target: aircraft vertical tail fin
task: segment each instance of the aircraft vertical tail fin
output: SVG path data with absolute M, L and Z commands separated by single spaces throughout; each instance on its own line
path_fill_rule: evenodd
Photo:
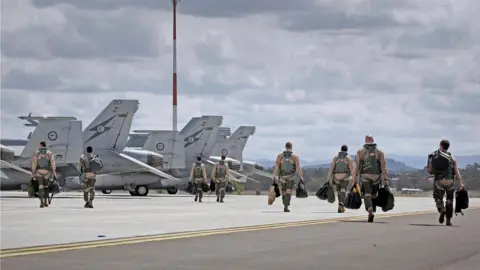
M 95 149 L 123 149 L 126 145 L 133 119 L 134 114 L 137 112 L 139 105 L 139 100 L 112 100 L 105 108 L 90 124 L 83 132 L 84 147 L 91 146 Z
M 182 134 L 185 151 L 186 159 L 187 163 L 195 161 L 197 156 L 209 156 L 212 150 L 219 131 L 218 127 L 223 123 L 223 116 L 202 116 L 195 124 L 191 126 L 190 130 Z M 211 136 L 213 136 L 213 143 L 212 141 Z
M 45 141 L 49 150 L 53 153 L 57 162 L 68 163 L 76 163 L 83 151 L 83 140 L 81 134 L 82 126 L 82 122 L 73 117 L 35 117 L 29 116 L 30 120 L 38 121 L 35 129 L 19 157 L 30 158 L 39 147 L 40 141 Z
M 256 131 L 256 126 L 240 126 L 227 140 L 233 142 L 236 147 L 238 148 L 238 152 L 236 153 L 232 153 L 232 154 L 241 156 L 250 137 L 254 135 Z
M 185 156 L 184 139 L 180 132 L 168 131 L 153 131 L 149 134 L 147 139 L 144 144 L 143 149 L 159 153 L 164 156 L 164 168 L 171 169 L 182 169 L 186 168 L 185 160 Z
M 219 130 L 218 135 L 216 141 L 217 143 L 222 141 L 227 140 L 228 137 L 231 136 L 231 129 L 228 127 L 219 127 Z
M 193 117 L 184 127 L 180 132 L 181 133 L 187 133 L 191 131 L 191 130 L 197 123 L 200 119 L 202 117 Z
M 250 136 L 254 135 L 256 130 L 256 126 L 240 126 L 228 139 L 218 142 L 216 145 L 212 155 L 215 156 L 219 156 L 224 155 L 231 158 L 235 159 L 243 163 L 243 151 Z
M 139 148 L 143 148 L 149 136 L 149 134 L 138 134 L 132 133 L 134 134 L 129 134 L 128 139 L 126 145 L 126 147 Z

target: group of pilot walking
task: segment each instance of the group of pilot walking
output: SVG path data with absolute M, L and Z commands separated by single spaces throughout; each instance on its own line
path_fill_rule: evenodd
M 376 199 L 383 175 L 383 186 L 388 189 L 389 185 L 386 158 L 384 152 L 378 148 L 372 136 L 366 135 L 364 146 L 357 151 L 355 161 L 348 155 L 348 147 L 344 144 L 339 152 L 332 160 L 326 180 L 336 187 L 338 199 L 338 212 L 342 214 L 345 210 L 344 204 L 347 188 L 351 181 L 355 186 L 361 180 L 364 196 L 364 202 L 368 217 L 368 222 L 373 222 L 376 210 L 372 200 Z M 451 143 L 447 140 L 441 140 L 439 149 L 428 155 L 427 172 L 434 175 L 433 195 L 439 215 L 439 222 L 443 224 L 446 217 L 446 225 L 451 227 L 453 214 L 453 203 L 455 188 L 454 179 L 458 180 L 458 188 L 462 189 L 464 185 L 454 157 L 448 151 Z M 293 152 L 292 143 L 286 142 L 285 151 L 278 154 L 273 172 L 273 183 L 279 182 L 284 212 L 290 212 L 290 204 L 296 176 L 300 177 L 300 183 L 305 183 L 298 155 Z M 49 193 L 48 188 L 51 178 L 56 179 L 55 160 L 51 151 L 47 150 L 45 142 L 41 142 L 40 147 L 35 153 L 32 159 L 32 182 L 37 181 L 41 208 L 49 206 Z M 83 178 L 85 208 L 93 208 L 93 201 L 95 194 L 96 173 L 91 169 L 91 161 L 95 158 L 92 147 L 88 146 L 85 154 L 80 157 L 78 168 Z M 225 161 L 226 156 L 222 156 L 220 161 L 216 163 L 212 171 L 211 178 L 215 184 L 216 202 L 224 203 L 226 188 L 230 179 L 230 170 L 228 165 Z M 202 202 L 204 187 L 207 183 L 207 175 L 206 168 L 199 156 L 196 161 L 192 166 L 190 173 L 190 180 L 193 185 L 194 201 Z M 443 202 L 446 194 L 446 203 Z
M 31 170 L 32 174 L 32 186 L 38 186 L 38 193 L 40 201 L 40 208 L 48 207 L 51 201 L 49 199 L 50 187 L 56 178 L 56 168 L 55 159 L 51 151 L 47 149 L 46 143 L 42 141 L 38 150 L 36 150 L 32 158 Z M 93 208 L 93 202 L 95 195 L 95 189 L 96 175 L 95 171 L 92 167 L 92 161 L 96 158 L 93 154 L 93 148 L 89 145 L 86 149 L 86 153 L 81 156 L 79 161 L 78 168 L 83 186 L 83 191 L 85 204 L 84 208 Z
M 355 162 L 348 154 L 348 147 L 343 145 L 340 152 L 333 158 L 326 180 L 336 187 L 338 199 L 338 212 L 342 214 L 345 210 L 344 204 L 346 197 L 347 188 L 351 180 L 354 186 L 358 183 L 358 179 L 361 181 L 364 194 L 363 198 L 366 210 L 368 213 L 368 222 L 373 222 L 376 210 L 373 200 L 377 197 L 383 175 L 383 184 L 385 188 L 389 189 L 388 173 L 386 159 L 384 152 L 378 148 L 372 136 L 368 135 L 365 138 L 365 144 L 356 153 Z M 439 148 L 428 156 L 427 167 L 427 171 L 434 176 L 433 195 L 439 215 L 439 223 L 443 224 L 446 217 L 446 226 L 453 226 L 451 221 L 454 211 L 453 202 L 455 190 L 455 184 L 454 179 L 458 180 L 458 190 L 463 189 L 464 184 L 458 169 L 456 160 L 448 150 L 451 144 L 447 139 L 440 142 Z M 290 212 L 289 208 L 296 174 L 300 179 L 300 183 L 303 183 L 303 173 L 300 165 L 299 158 L 292 150 L 292 143 L 287 142 L 285 146 L 285 150 L 277 156 L 273 174 L 273 183 L 280 182 L 280 187 L 284 209 L 284 212 Z M 446 204 L 443 202 L 446 194 Z

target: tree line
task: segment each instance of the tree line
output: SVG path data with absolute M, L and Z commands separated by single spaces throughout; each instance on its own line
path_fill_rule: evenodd
M 433 181 L 427 180 L 431 175 L 427 172 L 426 167 L 423 169 L 399 172 L 389 172 L 389 177 L 392 188 L 399 190 L 403 188 L 413 188 L 422 189 L 426 191 L 433 189 Z M 320 168 L 306 168 L 303 170 L 305 179 L 305 183 L 309 191 L 317 191 L 327 180 L 328 168 L 318 167 Z M 480 164 L 474 163 L 473 165 L 469 165 L 465 168 L 460 170 L 464 182 L 467 189 L 472 190 L 480 190 Z M 261 183 L 255 183 L 249 180 L 245 185 L 245 190 L 267 190 L 271 183 L 271 179 L 257 175 L 252 177 L 254 179 Z M 273 168 L 268 168 L 268 172 L 273 172 Z

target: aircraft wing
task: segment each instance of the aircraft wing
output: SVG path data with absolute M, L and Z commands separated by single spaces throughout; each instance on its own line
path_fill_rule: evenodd
M 3 168 L 11 169 L 22 172 L 26 174 L 31 174 L 31 172 L 20 167 L 9 162 L 2 160 L 1 161 L 1 166 L 0 166 L 3 170 Z
M 259 175 L 272 179 L 273 179 L 273 174 L 269 172 L 257 170 L 256 170 L 252 173 Z
M 245 183 L 247 179 L 257 183 L 259 183 L 260 182 L 256 180 L 239 173 L 233 170 L 230 170 L 231 176 L 231 180 L 242 183 Z M 206 160 L 206 162 L 210 164 L 215 166 L 216 164 L 216 163 L 210 160 Z M 241 180 L 244 179 L 246 180 Z M 239 178 L 241 179 L 238 179 Z
M 244 177 L 238 178 L 233 175 L 230 175 L 230 180 L 233 181 L 240 183 L 246 183 L 246 179 L 247 181 L 246 177 Z
M 140 166 L 149 172 L 158 176 L 164 178 L 175 181 L 181 182 L 181 180 L 174 177 L 157 169 L 142 162 L 134 158 L 122 153 L 118 153 L 117 155 L 136 164 Z

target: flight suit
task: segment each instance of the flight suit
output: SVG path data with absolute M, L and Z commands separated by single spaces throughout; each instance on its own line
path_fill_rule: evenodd
M 440 223 L 443 223 L 446 216 L 447 221 L 446 224 L 448 226 L 452 226 L 451 220 L 453 216 L 453 203 L 455 192 L 455 186 L 454 177 L 460 178 L 458 170 L 456 161 L 450 153 L 439 149 L 438 151 L 442 151 L 443 157 L 450 159 L 450 166 L 446 171 L 442 172 L 438 172 L 433 169 L 431 155 L 429 158 L 427 168 L 427 172 L 434 174 L 433 193 L 433 197 L 435 201 L 437 209 L 440 215 L 439 220 Z M 446 194 L 446 205 L 444 202 L 444 198 Z
M 37 181 L 39 190 L 40 208 L 48 207 L 49 190 L 49 186 L 51 179 L 52 175 L 56 170 L 55 160 L 51 151 L 50 151 L 45 147 L 40 147 L 34 154 L 32 158 L 31 170 L 32 172 L 32 180 Z
M 292 195 L 292 190 L 295 184 L 295 175 L 297 174 L 303 181 L 303 173 L 301 169 L 299 161 L 299 157 L 291 151 L 285 151 L 277 155 L 276 162 L 273 173 L 274 177 L 278 176 L 280 183 L 280 188 L 282 197 L 282 201 L 284 206 L 284 212 L 290 212 L 289 207 Z
M 195 194 L 195 202 L 198 200 L 201 204 L 203 196 L 203 184 L 207 184 L 207 178 L 206 169 L 204 164 L 200 162 L 195 162 L 192 166 L 191 172 L 190 175 L 190 179 L 193 185 L 193 190 Z
M 211 177 L 212 179 L 215 183 L 215 190 L 217 198 L 217 202 L 223 203 L 224 201 L 226 187 L 228 184 L 230 177 L 230 173 L 229 169 L 228 164 L 223 161 L 220 161 L 215 164 L 215 168 L 213 168 Z
M 331 182 L 336 188 L 338 200 L 338 212 L 341 213 L 345 212 L 344 204 L 346 197 L 346 191 L 350 182 L 352 179 L 351 173 L 352 174 L 354 170 L 353 162 L 351 158 L 347 152 L 340 151 L 333 159 L 329 171 L 327 175 L 327 181 L 333 181 Z
M 92 153 L 86 153 L 80 157 L 80 161 L 79 164 L 80 168 L 79 169 L 81 173 L 80 177 L 83 178 L 83 192 L 85 204 L 84 208 L 93 208 L 93 202 L 95 195 L 96 174 L 90 170 L 90 160 L 94 157 Z
M 388 175 L 386 159 L 384 152 L 376 147 L 377 146 L 374 142 L 373 144 L 365 144 L 362 148 L 357 151 L 355 171 L 354 177 L 356 178 L 358 172 L 364 191 L 364 201 L 365 207 L 369 214 L 368 219 L 369 222 L 373 222 L 374 214 L 376 211 L 376 207 L 371 200 L 377 197 L 382 175 L 384 179 L 384 184 L 388 187 Z

